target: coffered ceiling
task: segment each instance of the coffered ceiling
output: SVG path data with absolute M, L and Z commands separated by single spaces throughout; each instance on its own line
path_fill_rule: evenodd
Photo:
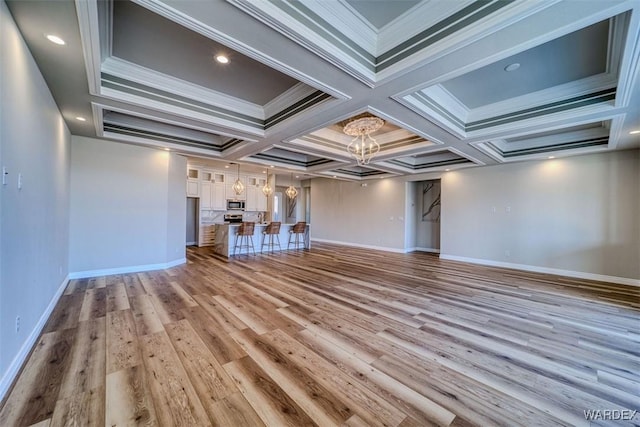
M 257 0 L 141 0 L 129 1 L 64 0 L 58 1 L 11 1 L 7 2 L 73 134 L 175 150 L 190 156 L 261 165 L 319 176 L 358 180 L 422 173 L 518 161 L 640 147 L 640 120 L 640 1 L 414 0 L 289 0 L 279 1 Z M 352 138 L 341 131 L 350 118 L 365 113 L 382 118 L 386 124 L 372 135 L 380 145 L 380 151 L 369 165 L 358 166 L 346 149 Z M 67 42 L 63 47 L 46 41 L 46 34 L 57 34 Z M 229 58 L 227 65 L 215 61 L 218 54 Z

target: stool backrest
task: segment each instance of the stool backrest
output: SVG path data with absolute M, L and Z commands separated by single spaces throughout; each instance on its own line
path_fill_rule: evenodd
M 279 234 L 280 230 L 281 222 L 271 222 L 266 228 L 265 233 L 268 234 Z
M 306 230 L 306 222 L 298 222 L 293 226 L 292 231 L 294 233 L 304 233 Z
M 253 235 L 254 233 L 254 229 L 255 223 L 253 222 L 243 222 L 239 227 L 238 231 L 238 235 Z

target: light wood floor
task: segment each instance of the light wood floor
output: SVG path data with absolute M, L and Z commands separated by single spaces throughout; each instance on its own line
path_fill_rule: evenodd
M 640 410 L 640 288 L 442 261 L 428 253 L 396 254 L 318 244 L 310 251 L 239 257 L 228 262 L 215 256 L 206 248 L 188 249 L 188 264 L 167 270 L 71 281 L 0 412 L 0 426 L 53 425 L 267 426 L 345 425 L 350 426 L 587 425 L 584 410 Z

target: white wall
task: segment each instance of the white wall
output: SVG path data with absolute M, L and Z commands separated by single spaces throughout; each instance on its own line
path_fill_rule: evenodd
M 164 267 L 185 261 L 186 205 L 185 181 L 186 173 L 186 159 L 175 154 L 160 150 L 77 136 L 73 136 L 71 157 L 70 268 L 73 277 L 97 275 Z
M 442 178 L 442 241 L 441 256 L 486 263 L 513 264 L 540 270 L 548 269 L 580 273 L 575 275 L 599 275 L 614 278 L 640 279 L 640 156 L 638 150 L 633 150 L 549 160 L 461 170 L 444 174 Z
M 369 180 L 365 188 L 358 182 L 347 182 L 334 179 L 317 178 L 311 181 L 311 238 L 316 240 L 336 242 L 355 245 L 385 248 L 390 250 L 405 251 L 405 226 L 404 222 L 406 191 L 406 183 L 398 179 Z
M 0 211 L 0 401 L 28 353 L 66 281 L 68 270 L 69 220 L 69 178 L 70 134 L 44 80 L 20 34 L 4 2 L 0 2 L 0 163 L 8 169 L 7 184 L 1 186 Z M 18 189 L 18 173 L 22 174 L 23 188 Z M 16 316 L 20 316 L 20 331 L 16 333 Z

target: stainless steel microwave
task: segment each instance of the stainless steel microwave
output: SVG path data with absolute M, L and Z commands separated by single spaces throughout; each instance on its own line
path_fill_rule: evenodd
M 239 210 L 244 211 L 245 209 L 245 201 L 228 199 L 227 202 L 227 210 Z

